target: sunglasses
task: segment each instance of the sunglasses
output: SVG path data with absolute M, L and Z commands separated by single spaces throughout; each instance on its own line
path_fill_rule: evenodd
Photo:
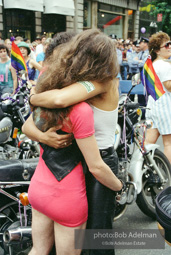
M 168 49 L 171 44 L 171 41 L 168 42 L 163 46 L 159 48 L 164 48 Z

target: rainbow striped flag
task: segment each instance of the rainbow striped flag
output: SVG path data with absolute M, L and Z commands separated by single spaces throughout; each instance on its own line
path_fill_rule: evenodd
M 28 73 L 27 67 L 25 61 L 19 48 L 14 42 L 13 40 L 12 44 L 11 53 L 11 64 L 17 71 L 24 70 Z
M 163 89 L 163 86 L 154 69 L 152 64 L 151 57 L 152 56 L 149 56 L 146 61 L 143 68 L 141 75 L 141 78 L 142 82 L 146 89 L 148 95 L 151 95 L 154 99 L 155 101 L 161 97 L 165 92 Z

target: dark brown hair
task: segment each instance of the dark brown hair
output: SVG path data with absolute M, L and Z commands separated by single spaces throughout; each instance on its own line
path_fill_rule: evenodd
M 68 43 L 62 44 L 55 49 L 51 57 L 51 61 L 48 61 L 49 65 L 47 69 L 40 77 L 37 83 L 36 88 L 36 92 L 40 93 L 47 90 L 60 89 L 78 81 L 94 81 L 103 82 L 108 81 L 113 79 L 117 76 L 119 69 L 115 45 L 111 38 L 101 32 L 97 29 L 90 29 L 80 33 L 72 38 Z M 56 125 L 56 123 L 66 117 L 68 113 L 69 108 L 65 109 L 61 109 L 45 110 L 48 114 L 48 123 L 46 123 L 46 129 L 52 126 Z
M 3 44 L 0 44 L 0 51 L 2 49 L 6 49 L 7 55 L 10 56 L 10 52 L 7 46 Z
M 157 51 L 159 51 L 162 44 L 167 41 L 171 39 L 170 38 L 168 34 L 163 32 L 158 32 L 154 34 L 150 37 L 149 46 L 149 51 L 153 62 L 157 57 Z
M 53 38 L 53 41 L 49 44 L 47 50 L 46 48 L 45 56 L 45 60 L 47 60 L 51 55 L 52 57 L 52 54 L 55 48 L 61 44 L 65 43 L 71 40 L 72 37 L 76 35 L 74 32 L 62 32 L 55 34 Z

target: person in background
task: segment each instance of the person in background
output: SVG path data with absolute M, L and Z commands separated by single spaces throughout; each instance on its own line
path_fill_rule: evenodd
M 135 61 L 134 63 L 134 59 L 138 56 L 139 50 L 139 41 L 137 40 L 133 42 L 132 47 L 132 51 L 127 53 L 127 56 L 129 68 L 129 79 L 131 79 L 134 74 L 135 76 L 135 74 L 140 72 L 138 65 Z
M 41 43 L 37 45 L 36 50 L 36 57 L 39 53 L 43 52 L 43 47 L 45 43 L 46 39 L 46 35 L 42 35 L 41 38 Z
M 33 59 L 31 59 L 29 55 L 31 52 L 30 48 L 28 44 L 24 42 L 20 42 L 19 44 L 18 42 L 18 47 L 19 47 L 25 61 L 27 66 L 28 72 L 28 76 L 29 80 L 33 86 L 34 85 L 36 84 L 35 78 L 36 70 L 36 69 L 40 71 L 41 71 L 42 67 Z
M 116 48 L 117 58 L 119 66 L 119 70 L 118 77 L 121 81 L 122 78 L 120 73 L 120 69 L 122 62 L 122 53 L 120 49 L 119 48 L 119 44 L 117 40 L 117 36 L 114 34 L 113 34 L 109 35 L 109 36 L 113 41 L 115 44 Z
M 43 52 L 39 53 L 36 58 L 36 60 L 42 67 L 43 63 L 43 62 L 45 58 L 45 54 L 46 50 L 50 44 L 51 44 L 53 39 L 51 38 L 47 38 L 43 46 Z
M 15 41 L 15 44 L 19 45 L 17 44 L 24 41 L 23 37 L 19 36 L 18 35 L 15 39 L 14 43 Z
M 35 54 L 36 52 L 36 48 L 38 44 L 36 41 L 34 41 L 30 44 L 32 44 L 32 49 Z
M 153 123 L 152 129 L 147 129 L 146 143 L 155 143 L 160 135 L 162 135 L 163 142 L 164 148 L 164 152 L 171 164 L 171 111 L 170 113 L 171 105 L 171 63 L 167 61 L 171 56 L 171 43 L 169 35 L 163 32 L 159 32 L 152 35 L 149 42 L 149 49 L 154 69 L 162 84 L 165 92 L 159 99 L 155 101 L 152 96 L 149 95 L 148 100 L 146 112 L 146 119 L 152 119 Z
M 140 52 L 139 52 L 138 56 L 133 59 L 134 60 L 134 64 L 138 64 L 138 66 L 141 73 L 143 69 L 143 67 L 146 61 L 148 56 L 149 56 L 148 44 L 149 40 L 148 38 L 141 37 L 140 40 L 139 44 L 139 48 Z M 138 101 L 141 107 L 142 106 L 146 106 L 146 99 L 144 95 L 138 95 Z M 142 109 L 142 119 L 145 119 L 145 109 Z
M 30 39 L 26 38 L 25 37 L 23 41 L 28 44 L 30 44 L 30 42 L 31 44 Z
M 122 58 L 121 71 L 121 75 L 123 80 L 127 80 L 128 71 L 128 67 L 127 54 L 127 48 L 126 44 L 123 44 L 122 54 Z
M 41 36 L 37 35 L 39 36 L 36 36 L 35 41 L 37 44 L 38 46 L 41 42 Z
M 30 58 L 35 60 L 36 62 L 36 54 L 34 49 L 32 45 L 32 43 L 28 43 L 28 45 L 31 51 L 30 54 Z
M 12 41 L 11 43 L 10 39 L 6 39 L 4 42 L 4 44 L 9 50 L 10 55 L 11 53 Z
M 7 93 L 14 94 L 17 87 L 17 77 L 15 69 L 11 66 L 11 60 L 9 56 L 9 49 L 4 45 L 0 45 L 0 95 Z
M 139 51 L 138 57 L 137 55 L 134 59 L 134 62 L 136 65 L 137 63 L 140 70 L 140 72 L 141 72 L 146 61 L 148 56 L 149 56 L 148 44 L 149 40 L 148 38 L 141 37 L 139 43 L 139 47 L 140 53 Z

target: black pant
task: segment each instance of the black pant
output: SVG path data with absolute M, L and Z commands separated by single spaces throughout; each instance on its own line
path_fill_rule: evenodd
M 87 199 L 88 197 L 88 207 L 89 209 L 88 214 L 87 229 L 111 229 L 112 231 L 113 226 L 112 226 L 115 208 L 115 192 L 103 185 L 95 179 L 95 178 L 89 171 L 86 175 Z M 103 156 L 102 157 L 105 162 L 112 170 L 116 175 L 118 172 L 118 158 L 116 152 L 113 152 L 111 155 Z M 90 250 L 88 254 L 91 255 L 113 255 L 115 254 L 114 247 L 113 249 L 101 250 Z

